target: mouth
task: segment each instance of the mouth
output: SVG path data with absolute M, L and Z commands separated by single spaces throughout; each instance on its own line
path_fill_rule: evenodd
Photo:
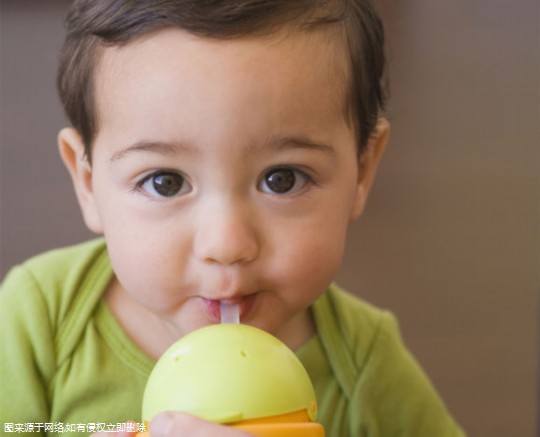
M 202 303 L 203 311 L 212 323 L 221 323 L 221 303 L 234 304 L 238 306 L 240 321 L 242 323 L 243 318 L 247 317 L 251 311 L 253 307 L 257 294 L 255 293 L 249 295 L 240 297 L 223 299 L 211 299 L 203 298 L 201 299 Z

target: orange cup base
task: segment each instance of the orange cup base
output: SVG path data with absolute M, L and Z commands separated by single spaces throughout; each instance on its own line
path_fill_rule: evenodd
M 324 437 L 324 429 L 319 423 L 258 423 L 256 424 L 238 424 L 233 426 L 233 427 L 250 433 L 258 437 Z M 150 433 L 148 432 L 137 433 L 137 437 L 150 437 Z
M 235 425 L 232 427 L 249 432 L 258 437 L 324 437 L 324 428 L 319 423 L 260 423 L 256 424 L 241 424 Z

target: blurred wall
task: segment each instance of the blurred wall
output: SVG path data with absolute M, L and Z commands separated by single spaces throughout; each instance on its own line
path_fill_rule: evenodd
M 391 93 L 388 115 L 392 123 L 392 137 L 364 218 L 352 227 L 349 245 L 339 281 L 355 293 L 398 314 L 405 339 L 442 394 L 452 412 L 472 436 L 531 436 L 535 430 L 536 398 L 537 315 L 539 283 L 540 65 L 539 4 L 537 0 L 506 1 L 502 0 L 386 0 L 380 3 L 388 31 Z M 0 277 L 13 265 L 43 250 L 84 240 L 92 235 L 84 228 L 67 175 L 56 155 L 56 132 L 66 124 L 55 93 L 54 78 L 57 52 L 62 36 L 61 24 L 68 0 L 4 0 L 0 2 L 1 24 Z

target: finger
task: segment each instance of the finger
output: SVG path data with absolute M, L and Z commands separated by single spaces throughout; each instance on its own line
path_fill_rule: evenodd
M 114 432 L 108 431 L 110 432 L 100 432 L 91 434 L 89 437 L 113 437 L 111 436 L 120 437 L 130 437 L 135 435 L 136 433 L 132 432 L 128 432 L 122 431 Z
M 132 437 L 136 435 L 138 431 L 118 431 L 114 432 L 108 431 L 109 432 L 101 431 L 100 432 L 94 433 L 89 436 L 90 437 L 110 437 L 114 436 L 119 437 Z M 127 422 L 126 423 L 126 429 L 138 430 L 137 425 L 135 422 L 129 421 Z
M 192 437 L 213 437 L 217 436 L 224 437 L 253 437 L 252 435 L 240 430 L 206 421 L 197 417 L 188 414 L 168 412 L 156 416 L 150 425 L 150 431 L 151 437 L 170 437 L 182 435 L 186 435 Z

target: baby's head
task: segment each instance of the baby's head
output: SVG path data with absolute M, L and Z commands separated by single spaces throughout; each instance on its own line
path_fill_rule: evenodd
M 142 36 L 163 28 L 178 28 L 200 37 L 221 40 L 231 40 L 248 37 L 267 36 L 283 30 L 309 32 L 326 31 L 334 35 L 336 47 L 345 67 L 333 78 L 341 85 L 344 113 L 357 131 L 359 151 L 364 147 L 375 127 L 380 111 L 384 105 L 385 95 L 381 81 L 384 73 L 384 36 L 381 22 L 368 0 L 245 0 L 211 1 L 167 0 L 161 1 L 143 0 L 131 1 L 75 0 L 67 20 L 67 35 L 61 55 L 58 77 L 58 86 L 61 99 L 69 119 L 82 136 L 89 158 L 93 141 L 99 129 L 99 110 L 95 103 L 94 88 L 95 74 L 104 48 L 128 44 Z
M 387 124 L 378 118 L 382 104 L 383 38 L 379 20 L 365 1 L 267 0 L 189 1 L 182 0 L 76 1 L 68 20 L 68 37 L 62 56 L 58 87 L 74 129 L 63 129 L 58 137 L 62 157 L 72 176 L 85 220 L 91 230 L 104 234 L 115 275 L 107 295 L 123 309 L 136 311 L 138 326 L 163 321 L 180 335 L 219 320 L 220 301 L 238 303 L 242 321 L 273 333 L 292 346 L 302 343 L 313 329 L 308 307 L 330 285 L 340 265 L 348 227 L 362 212 L 386 138 Z

